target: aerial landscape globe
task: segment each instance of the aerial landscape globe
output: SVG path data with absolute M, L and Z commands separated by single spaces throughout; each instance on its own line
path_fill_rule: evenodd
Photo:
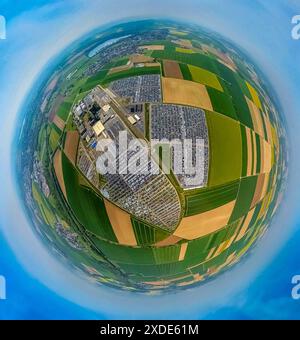
M 156 292 L 175 291 L 199 285 L 227 270 L 240 261 L 266 232 L 281 201 L 287 172 L 286 134 L 284 120 L 275 94 L 261 71 L 242 50 L 218 34 L 198 26 L 163 20 L 139 20 L 100 28 L 73 43 L 47 65 L 27 96 L 21 111 L 16 137 L 16 173 L 20 194 L 28 219 L 39 237 L 52 254 L 75 271 L 84 272 L 87 279 L 98 284 L 136 292 Z M 125 171 L 128 161 L 120 135 L 125 132 L 128 143 L 137 140 L 138 148 L 130 151 L 130 161 L 138 167 L 141 161 L 138 152 L 144 146 L 149 152 L 152 140 L 162 141 L 161 146 L 174 140 L 185 145 L 184 141 L 190 140 L 191 164 L 197 175 L 184 170 L 178 173 L 178 165 L 186 164 L 188 157 L 186 150 L 178 154 L 173 147 L 169 147 L 170 155 L 169 172 L 160 156 L 163 148 L 159 148 L 159 155 L 151 155 L 144 166 L 144 172 Z M 118 172 L 100 172 L 99 159 L 106 154 L 107 159 L 102 166 L 114 161 Z M 117 157 L 113 160 L 113 150 L 98 148 L 106 141 L 114 142 Z M 156 165 L 156 173 L 147 170 Z

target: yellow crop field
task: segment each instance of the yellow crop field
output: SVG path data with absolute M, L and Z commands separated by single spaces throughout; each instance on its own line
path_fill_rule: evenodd
M 180 79 L 168 78 L 162 77 L 163 95 L 163 99 L 164 103 L 184 105 L 192 106 L 208 110 L 213 111 L 213 107 L 209 96 L 206 88 L 204 85 L 189 81 Z
M 236 202 L 235 200 L 217 208 L 200 214 L 187 217 L 183 218 L 179 226 L 175 232 L 174 235 L 190 240 L 198 238 L 206 235 L 216 231 L 222 228 L 227 225 Z
M 78 131 L 68 131 L 66 135 L 66 137 L 64 149 L 65 154 L 67 157 L 71 162 L 74 166 L 76 163 L 76 159 L 78 146 L 79 140 L 79 135 Z
M 176 52 L 190 54 L 194 54 L 195 52 L 191 49 L 177 47 L 176 50 Z
M 131 221 L 130 215 L 115 205 L 106 200 L 104 200 L 106 210 L 111 224 L 117 239 L 120 244 L 125 245 L 136 246 L 137 244 Z
M 188 65 L 190 71 L 192 76 L 193 81 L 201 83 L 201 84 L 209 86 L 223 92 L 223 89 L 217 76 L 213 73 L 204 69 L 192 65 Z
M 53 160 L 53 164 L 56 176 L 60 187 L 63 193 L 66 200 L 68 200 L 67 197 L 66 189 L 64 180 L 62 164 L 62 154 L 61 150 L 57 150 L 54 156 Z

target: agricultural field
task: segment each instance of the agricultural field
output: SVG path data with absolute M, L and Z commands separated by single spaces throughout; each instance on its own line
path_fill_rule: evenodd
M 213 110 L 214 111 L 218 113 L 221 113 L 228 117 L 236 120 L 238 119 L 236 111 L 232 101 L 232 98 L 227 94 L 223 92 L 221 92 L 211 87 L 207 87 L 207 90 L 212 104 Z
M 49 136 L 49 142 L 52 153 L 58 147 L 60 136 L 61 138 L 61 130 L 59 130 L 55 124 L 51 124 L 49 127 L 50 131 Z
M 191 73 L 188 65 L 183 63 L 181 63 L 179 64 L 181 71 L 182 75 L 184 80 L 192 81 L 192 75 Z
M 162 78 L 163 96 L 163 102 L 170 104 L 178 104 L 196 107 L 201 108 L 208 110 L 213 110 L 210 99 L 205 86 L 204 85 L 185 80 L 170 78 Z
M 139 75 L 156 74 L 161 74 L 161 70 L 159 66 L 155 66 L 157 67 L 137 67 L 121 72 L 111 75 L 106 75 L 108 76 L 104 77 L 101 83 L 103 84 L 107 84 L 109 83 L 117 80 L 126 78 Z
M 63 121 L 66 122 L 67 119 L 69 115 L 71 108 L 73 104 L 73 101 L 66 101 L 62 103 L 62 104 L 59 108 L 56 115 Z M 59 128 L 61 127 L 59 126 L 58 126 Z
M 191 49 L 185 48 L 176 47 L 176 52 L 180 53 L 193 54 L 195 53 L 195 51 Z
M 202 68 L 191 65 L 188 65 L 189 69 L 192 76 L 192 80 L 194 81 L 213 88 L 222 92 L 223 92 L 223 89 L 217 76 L 213 73 Z
M 179 226 L 175 231 L 174 235 L 185 239 L 192 240 L 212 233 L 222 228 L 228 224 L 233 210 L 237 201 L 233 200 L 223 205 L 218 207 L 202 213 L 183 218 Z
M 258 177 L 256 176 L 252 176 L 250 177 L 246 177 L 242 179 L 240 184 L 239 191 L 236 204 L 232 213 L 231 220 L 232 222 L 236 220 L 246 214 L 249 210 L 251 206 L 255 192 Z
M 156 229 L 152 227 L 147 225 L 143 222 L 139 221 L 133 217 L 131 219 L 132 225 L 134 229 L 135 237 L 138 245 L 151 245 L 156 244 L 163 240 L 167 238 L 170 234 L 160 229 Z
M 170 31 L 170 35 L 171 34 L 179 36 L 185 36 L 189 34 L 188 32 L 179 31 L 177 30 L 171 29 Z
M 231 201 L 235 199 L 237 196 L 239 188 L 240 180 L 238 180 L 233 182 L 210 188 L 201 189 L 198 193 L 190 194 L 186 195 L 186 211 L 185 216 L 189 216 L 198 214 L 207 211 L 214 209 Z
M 134 231 L 132 226 L 130 214 L 124 211 L 115 205 L 104 199 L 104 203 L 107 214 L 115 235 L 117 239 L 119 244 L 125 245 L 136 246 L 137 244 Z
M 220 114 L 212 112 L 207 112 L 206 117 L 209 131 L 210 149 L 210 165 L 208 186 L 211 187 L 219 185 L 239 179 L 241 177 L 242 167 L 242 142 L 240 124 L 232 119 Z
M 43 162 L 47 156 L 47 132 L 48 128 L 46 124 L 44 125 L 43 125 L 39 133 L 38 138 L 38 146 L 39 144 L 38 153 L 38 158 Z
M 73 165 L 76 165 L 77 153 L 78 146 L 80 137 L 78 131 L 69 131 L 66 133 L 66 137 L 64 147 L 64 152 L 66 156 Z
M 253 129 L 253 124 L 249 108 L 243 92 L 241 87 L 235 76 L 235 74 L 229 69 L 225 66 L 220 64 L 218 66 L 220 77 L 226 80 L 229 85 L 226 87 L 230 96 L 231 96 L 234 107 L 238 117 L 238 120 L 243 124 L 252 129 Z
M 163 69 L 164 77 L 170 78 L 183 79 L 183 78 L 179 64 L 173 61 L 164 60 L 163 65 Z
M 99 237 L 113 241 L 117 241 L 108 217 L 103 200 L 90 189 L 80 185 L 80 175 L 64 154 L 63 152 L 61 158 L 63 174 L 63 179 L 66 190 L 67 199 L 75 215 L 81 224 L 85 226 L 86 230 Z
M 55 124 L 58 129 L 62 131 L 63 130 L 64 130 L 65 125 L 65 121 L 60 117 L 57 115 L 55 115 L 53 120 L 53 124 Z M 65 117 L 67 120 L 67 115 L 68 117 L 69 111 L 67 114 L 65 111 L 65 115 L 66 117 Z
M 216 64 L 218 63 L 211 58 L 205 55 L 198 53 L 188 54 L 190 53 L 181 53 L 176 51 L 175 47 L 171 47 L 162 51 L 154 51 L 151 53 L 151 57 L 161 60 L 173 60 L 183 64 L 191 65 L 199 67 L 207 70 L 213 73 L 217 73 Z
M 60 189 L 62 192 L 66 200 L 68 201 L 67 193 L 64 178 L 64 173 L 62 163 L 62 151 L 58 149 L 55 154 L 53 158 L 53 166 L 55 173 Z
M 37 204 L 39 208 L 41 215 L 42 216 L 44 220 L 48 225 L 53 227 L 56 221 L 57 221 L 55 213 L 53 212 L 53 208 L 49 204 L 47 200 L 42 193 L 36 183 L 32 183 L 32 191 L 33 197 Z

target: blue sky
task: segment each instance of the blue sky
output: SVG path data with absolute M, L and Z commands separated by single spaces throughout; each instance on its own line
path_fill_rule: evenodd
M 5 275 L 7 280 L 7 301 L 0 301 L 0 318 L 128 318 L 288 318 L 300 318 L 300 303 L 290 298 L 292 276 L 300 273 L 298 262 L 300 234 L 298 230 L 300 219 L 298 205 L 300 201 L 297 148 L 299 141 L 300 121 L 298 111 L 300 106 L 299 91 L 300 67 L 296 62 L 300 55 L 300 41 L 291 40 L 291 17 L 300 13 L 300 6 L 297 0 L 292 1 L 226 0 L 226 8 L 223 0 L 165 0 L 161 1 L 129 0 L 125 3 L 118 0 L 26 1 L 0 1 L 0 13 L 8 19 L 7 41 L 0 41 L 0 102 L 2 123 L 0 129 L 2 140 L 0 144 L 0 178 L 4 179 L 0 193 L 0 226 L 2 233 L 0 237 L 0 275 Z M 97 26 L 122 19 L 138 17 L 162 17 L 166 12 L 169 17 L 199 24 L 217 31 L 243 47 L 264 71 L 274 87 L 283 106 L 289 130 L 291 159 L 290 170 L 290 183 L 285 201 L 269 232 L 245 261 L 218 279 L 202 287 L 173 296 L 149 297 L 112 291 L 106 288 L 98 289 L 81 277 L 76 276 L 55 260 L 39 242 L 25 219 L 15 192 L 10 160 L 11 145 L 17 114 L 24 97 L 42 68 L 69 43 Z

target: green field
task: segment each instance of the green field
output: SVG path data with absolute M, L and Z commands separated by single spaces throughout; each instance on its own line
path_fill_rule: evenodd
M 163 279 L 172 276 L 172 277 L 176 276 L 181 277 L 181 274 L 185 274 L 190 275 L 190 272 L 187 272 L 183 262 L 178 262 L 162 264 L 158 265 L 156 264 L 149 265 L 129 263 L 118 263 L 119 266 L 125 271 L 129 273 L 133 276 L 135 280 L 146 281 L 156 281 L 159 279 Z
M 176 47 L 176 52 L 190 54 L 196 53 L 191 49 L 188 49 L 184 48 Z
M 160 248 L 137 248 L 114 245 L 104 241 L 94 240 L 98 247 L 103 251 L 105 255 L 111 259 L 132 276 L 137 281 L 139 276 L 142 282 L 146 278 L 150 281 L 156 281 L 159 279 L 180 279 L 184 275 L 188 276 L 190 272 L 188 268 L 193 267 L 197 268 L 191 270 L 197 273 L 205 274 L 200 268 L 204 265 L 199 264 L 204 261 L 212 248 L 216 247 L 233 236 L 238 227 L 238 223 L 234 223 L 217 232 L 189 242 L 185 256 L 184 261 L 178 261 L 181 246 L 177 245 Z M 221 257 L 217 257 L 208 262 L 214 261 L 218 266 L 222 264 Z
M 47 145 L 48 134 L 49 129 L 47 124 L 43 124 L 39 132 L 38 137 L 38 159 L 44 164 L 46 164 L 47 160 L 48 151 L 47 149 L 48 143 Z
M 257 176 L 253 176 L 251 177 L 246 177 L 241 180 L 237 201 L 231 217 L 229 222 L 234 222 L 234 221 L 248 213 L 252 202 L 256 187 L 257 180 Z
M 102 69 L 104 70 L 100 70 L 96 75 L 89 78 L 86 82 L 81 88 L 81 92 L 86 92 L 93 89 L 95 87 L 101 83 L 107 74 L 109 70 L 110 69 Z
M 244 95 L 248 97 L 248 99 L 252 100 L 252 97 L 248 87 L 247 86 L 245 80 L 238 74 L 234 74 L 237 82 L 239 85 Z
M 237 78 L 234 72 L 225 66 L 218 63 L 218 67 L 220 76 L 227 82 L 226 88 L 232 99 L 233 104 L 239 120 L 244 124 L 253 130 L 253 125 L 251 116 L 250 111 L 243 92 L 244 87 L 241 87 L 240 81 Z
M 151 55 L 153 58 L 162 59 L 172 60 L 177 61 L 180 63 L 187 64 L 200 67 L 209 71 L 213 73 L 217 73 L 216 64 L 218 64 L 218 62 L 212 58 L 209 57 L 205 55 L 197 53 L 191 54 L 176 52 L 175 48 L 173 49 L 172 50 L 171 48 L 163 51 L 153 51 Z
M 223 91 L 223 89 L 217 76 L 217 75 L 211 72 L 199 67 L 191 65 L 188 65 L 188 67 L 192 76 L 192 80 L 194 81 L 213 88 L 220 91 Z
M 49 143 L 50 147 L 52 151 L 52 152 L 57 148 L 60 137 L 60 134 L 57 130 L 61 131 L 57 128 L 56 129 L 52 127 L 50 128 Z M 52 124 L 52 125 L 56 126 L 53 124 Z
M 63 174 L 67 193 L 68 201 L 75 215 L 82 225 L 90 232 L 102 238 L 117 242 L 117 241 L 106 212 L 103 200 L 90 189 L 80 185 L 80 181 L 79 174 L 64 154 L 62 156 Z
M 174 29 L 170 31 L 171 34 L 176 35 L 182 37 L 182 36 L 186 36 L 189 34 L 186 32 L 178 31 Z
M 132 217 L 131 220 L 138 245 L 150 245 L 158 242 L 164 239 L 170 235 L 162 230 L 154 228 Z
M 149 261 L 150 253 L 148 255 L 149 257 L 143 259 L 143 263 L 134 264 L 131 259 L 126 261 L 118 261 L 118 265 L 123 269 L 131 273 L 136 280 L 140 276 L 150 281 L 156 281 L 159 279 L 178 279 L 177 283 L 182 281 L 186 281 L 186 279 L 182 279 L 182 276 L 190 276 L 190 270 L 196 273 L 204 274 L 204 269 L 201 271 L 202 264 L 211 250 L 225 240 L 230 238 L 237 228 L 237 224 L 235 224 L 223 229 L 223 230 L 196 240 L 190 241 L 188 245 L 184 260 L 178 261 L 180 245 L 171 246 L 164 248 L 160 248 L 159 252 L 154 252 L 155 265 Z M 217 260 L 217 265 L 221 265 L 223 261 Z M 114 251 L 111 249 L 110 254 Z M 196 269 L 191 269 L 195 267 Z
M 180 245 L 176 245 L 158 248 L 144 247 L 131 247 L 119 245 L 112 244 L 102 240 L 93 239 L 97 245 L 103 252 L 107 257 L 109 257 L 112 261 L 125 264 L 146 265 L 150 265 L 172 263 L 172 262 L 176 263 L 178 260 L 181 247 Z
M 109 63 L 104 66 L 97 74 L 93 76 L 88 78 L 85 82 L 80 88 L 80 93 L 83 93 L 89 91 L 98 85 L 102 83 L 109 72 L 110 68 L 126 65 L 129 59 L 128 57 L 123 57 Z
M 257 154 L 256 159 L 257 163 L 256 165 L 256 169 L 254 169 L 254 173 L 260 173 L 261 171 L 261 152 L 260 139 L 261 139 L 259 135 L 255 133 L 256 145 L 256 150 Z
M 241 137 L 240 124 L 232 119 L 220 114 L 213 112 L 206 112 L 206 116 L 209 132 L 210 154 L 210 164 L 208 185 L 209 187 L 216 186 L 233 181 L 241 177 L 242 163 L 242 142 Z
M 81 92 L 85 92 L 90 90 L 100 84 L 102 85 L 106 85 L 113 81 L 133 76 L 149 74 L 158 74 L 162 73 L 160 67 L 146 67 L 142 68 L 134 68 L 109 75 L 108 74 L 109 69 L 104 69 L 99 72 L 94 76 L 88 79 L 85 84 L 81 87 Z
M 46 224 L 47 224 L 53 228 L 56 221 L 56 217 L 43 194 L 35 182 L 32 185 L 32 191 L 33 197 L 37 204 L 40 210 L 40 212 Z
M 192 81 L 192 76 L 189 68 L 187 64 L 180 63 L 179 65 L 183 76 L 183 79 L 186 80 Z
M 67 122 L 66 123 L 66 128 L 65 126 L 66 131 L 75 131 L 77 130 L 76 125 L 73 124 L 73 117 L 71 114 L 68 118 Z M 77 97 L 79 97 L 78 95 L 76 98 L 77 101 Z
M 159 67 L 135 67 L 137 68 L 132 68 L 128 70 L 108 75 L 102 80 L 102 84 L 107 84 L 113 81 L 114 81 L 125 78 L 134 76 L 152 74 L 161 74 L 161 68 Z
M 248 166 L 247 162 L 248 158 L 247 153 L 248 155 L 248 149 L 246 131 L 246 127 L 242 125 L 241 124 L 241 129 L 242 147 L 242 177 L 248 176 L 247 175 L 247 166 Z
M 240 180 L 227 184 L 215 187 L 203 189 L 198 193 L 186 196 L 186 209 L 185 216 L 189 216 L 197 214 L 214 209 L 218 207 L 226 204 L 233 200 L 237 197 L 239 186 Z
M 71 99 L 70 101 L 66 101 L 62 103 L 58 109 L 57 113 L 56 114 L 64 121 L 66 121 L 70 112 L 71 108 L 73 104 L 73 102 Z
M 233 105 L 231 97 L 225 93 L 219 91 L 211 87 L 207 87 L 208 94 L 209 94 L 214 111 L 225 115 L 236 120 L 238 120 L 237 114 Z
M 167 263 L 177 262 L 180 254 L 180 250 L 181 246 L 179 245 L 173 245 L 175 246 L 160 247 L 151 249 L 153 250 L 153 253 L 156 265 Z
M 120 58 L 113 62 L 112 68 L 113 67 L 118 67 L 126 65 L 128 63 L 129 59 L 128 57 L 124 57 Z
M 93 240 L 99 249 L 109 258 L 114 262 L 117 261 L 122 263 L 143 264 L 143 265 L 148 264 L 155 264 L 155 259 L 151 248 L 136 248 L 125 246 L 113 244 L 105 241 L 93 238 Z
M 176 44 L 168 40 L 154 40 L 154 41 L 142 43 L 141 45 L 145 46 L 150 45 L 163 45 L 165 47 L 164 51 L 175 51 L 175 49 L 177 46 Z

